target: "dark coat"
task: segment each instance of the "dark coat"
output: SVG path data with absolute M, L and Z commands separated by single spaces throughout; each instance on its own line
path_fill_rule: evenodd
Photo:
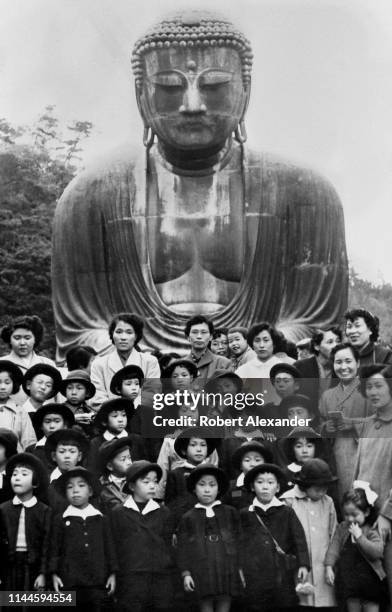
M 239 510 L 243 508 L 248 508 L 251 504 L 254 498 L 254 493 L 249 491 L 245 487 L 237 486 L 236 479 L 232 479 L 230 483 L 229 489 L 222 499 L 223 503 L 230 505 Z
M 95 587 L 104 586 L 109 575 L 117 571 L 117 562 L 108 517 L 101 515 L 87 517 L 85 521 L 81 517 L 56 515 L 54 519 L 51 540 L 49 570 L 50 574 L 58 574 L 62 580 L 66 589 L 73 587 Z
M 190 571 L 191 575 L 202 566 L 207 557 L 207 552 L 205 535 L 206 531 L 206 513 L 204 508 L 191 508 L 182 518 L 178 527 L 178 565 L 181 571 Z M 236 564 L 238 559 L 239 525 L 239 516 L 237 512 L 233 507 L 222 504 L 214 507 L 214 511 L 219 529 L 219 533 L 222 539 L 226 555 L 232 557 Z
M 197 501 L 196 495 L 188 491 L 186 483 L 188 477 L 192 470 L 190 467 L 180 467 L 168 472 L 165 493 L 165 504 L 170 510 L 172 514 L 174 524 L 176 527 L 178 523 L 183 515 L 194 506 Z
M 299 380 L 300 386 L 300 393 L 307 396 L 311 399 L 317 418 L 319 421 L 318 405 L 320 394 L 320 373 L 316 356 L 315 355 L 304 359 L 296 361 L 294 364 L 301 376 Z
M 246 509 L 240 510 L 241 531 L 240 554 L 240 566 L 243 570 L 246 582 L 246 592 L 250 602 L 258 602 L 260 606 L 264 605 L 265 609 L 275 609 L 279 607 L 288 607 L 297 605 L 297 597 L 295 591 L 294 570 L 282 571 L 271 535 L 262 527 L 257 518 L 257 513 L 261 517 L 266 526 L 285 553 L 297 556 L 297 567 L 304 566 L 310 568 L 310 563 L 305 534 L 302 526 L 293 509 L 282 505 L 269 508 L 265 513 L 261 508 L 257 508 L 253 511 Z
M 114 509 L 110 514 L 113 537 L 119 565 L 118 577 L 120 582 L 130 580 L 135 573 L 143 572 L 152 573 L 168 573 L 173 566 L 171 544 L 173 531 L 170 511 L 165 507 L 161 507 L 144 515 L 130 508 L 122 506 Z
M 0 489 L 0 504 L 4 503 L 6 501 L 10 500 L 13 496 L 14 495 L 10 484 L 10 480 L 4 472 L 3 477 L 3 484 L 1 488 Z
M 40 573 L 46 573 L 47 569 L 48 550 L 51 520 L 51 511 L 49 507 L 38 500 L 37 504 L 29 508 L 25 507 L 25 527 L 27 547 L 27 563 L 32 566 L 36 566 L 37 575 Z M 14 505 L 10 500 L 0 505 L 0 528 L 1 558 L 0 565 L 5 564 L 1 569 L 1 575 L 4 576 L 4 572 L 13 562 L 15 558 L 16 546 L 16 542 L 19 520 L 22 508 L 22 505 Z
M 360 355 L 359 362 L 361 367 L 377 363 L 386 364 L 392 365 L 392 352 L 390 348 L 384 347 L 370 342 L 364 349 L 360 351 Z
M 32 444 L 34 445 L 30 445 L 26 448 L 26 452 L 30 453 L 34 455 L 39 459 L 40 459 L 44 466 L 47 468 L 48 474 L 53 470 L 55 465 L 54 463 L 49 461 L 45 450 L 45 446 L 36 446 L 36 444 Z
M 110 481 L 107 476 L 102 476 L 100 479 L 100 483 L 102 484 L 102 488 L 99 495 L 99 506 L 102 512 L 107 514 L 114 508 L 122 505 L 128 496 L 128 492 L 125 492 L 118 487 L 115 483 Z

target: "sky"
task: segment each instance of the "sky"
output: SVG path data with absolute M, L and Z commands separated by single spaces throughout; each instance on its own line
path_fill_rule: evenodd
M 32 124 L 48 104 L 56 105 L 56 114 L 64 124 L 76 119 L 93 121 L 94 133 L 85 149 L 85 163 L 128 139 L 141 143 L 142 127 L 135 102 L 130 56 L 133 43 L 146 29 L 169 11 L 185 8 L 207 8 L 221 12 L 233 20 L 252 42 L 254 57 L 251 100 L 246 120 L 250 147 L 272 152 L 315 168 L 331 180 L 338 192 L 344 207 L 349 260 L 359 274 L 375 283 L 392 282 L 392 266 L 390 262 L 390 223 L 392 219 L 392 12 L 390 0 L 202 0 L 196 3 L 191 0 L 84 0 L 1 0 L 0 47 L 0 116 L 15 124 Z

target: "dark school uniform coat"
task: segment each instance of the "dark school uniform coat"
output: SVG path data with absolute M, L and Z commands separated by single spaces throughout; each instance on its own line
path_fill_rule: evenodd
M 111 481 L 107 475 L 100 476 L 100 482 L 102 486 L 99 496 L 99 506 L 102 511 L 107 514 L 114 508 L 122 505 L 126 499 L 129 493 L 124 491 L 118 487 L 115 483 Z
M 257 518 L 258 514 L 282 549 L 287 554 L 295 555 L 298 567 L 304 566 L 310 569 L 310 564 L 305 534 L 302 526 L 293 509 L 283 505 L 273 506 L 264 511 L 260 507 L 251 506 L 240 511 L 241 532 L 240 551 L 240 566 L 243 570 L 246 582 L 246 592 L 248 599 L 252 602 L 260 602 L 260 608 L 264 602 L 266 609 L 272 609 L 271 602 L 277 607 L 285 607 L 296 606 L 298 602 L 295 590 L 294 574 L 296 570 L 281 572 L 278 567 L 279 559 L 271 535 L 262 527 Z
M 183 515 L 194 506 L 197 501 L 195 494 L 188 491 L 186 481 L 192 470 L 191 466 L 182 466 L 168 472 L 165 493 L 165 504 L 171 511 L 174 524 L 176 526 Z
M 32 566 L 37 574 L 46 573 L 47 569 L 48 550 L 51 520 L 51 510 L 47 505 L 39 501 L 35 505 L 29 508 L 25 506 L 25 528 L 27 547 L 27 563 Z M 11 499 L 0 505 L 0 573 L 3 577 L 15 558 L 17 534 L 22 505 L 14 505 Z
M 100 587 L 104 586 L 109 575 L 117 571 L 117 561 L 108 517 L 100 513 L 84 519 L 78 516 L 64 516 L 60 513 L 54 517 L 51 539 L 49 570 L 50 574 L 58 574 L 64 583 L 64 590 L 73 587 Z

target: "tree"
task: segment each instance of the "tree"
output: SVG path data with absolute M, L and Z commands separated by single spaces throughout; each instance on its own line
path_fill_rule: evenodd
M 0 325 L 4 324 L 11 317 L 22 314 L 39 314 L 47 330 L 41 347 L 54 357 L 55 345 L 54 321 L 51 299 L 51 281 L 50 277 L 52 221 L 57 200 L 80 166 L 81 142 L 91 134 L 92 124 L 87 121 L 76 121 L 68 126 L 64 136 L 61 132 L 58 119 L 54 116 L 54 106 L 48 106 L 32 127 L 11 126 L 5 119 L 0 119 L 0 206 Z M 2 353 L 6 352 L 9 348 L 2 346 Z

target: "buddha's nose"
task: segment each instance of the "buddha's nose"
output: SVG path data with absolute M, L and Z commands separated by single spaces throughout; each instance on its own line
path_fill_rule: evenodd
M 200 91 L 197 85 L 197 82 L 189 83 L 189 84 L 184 94 L 183 101 L 182 105 L 178 108 L 180 113 L 205 113 L 207 109 L 201 98 Z

